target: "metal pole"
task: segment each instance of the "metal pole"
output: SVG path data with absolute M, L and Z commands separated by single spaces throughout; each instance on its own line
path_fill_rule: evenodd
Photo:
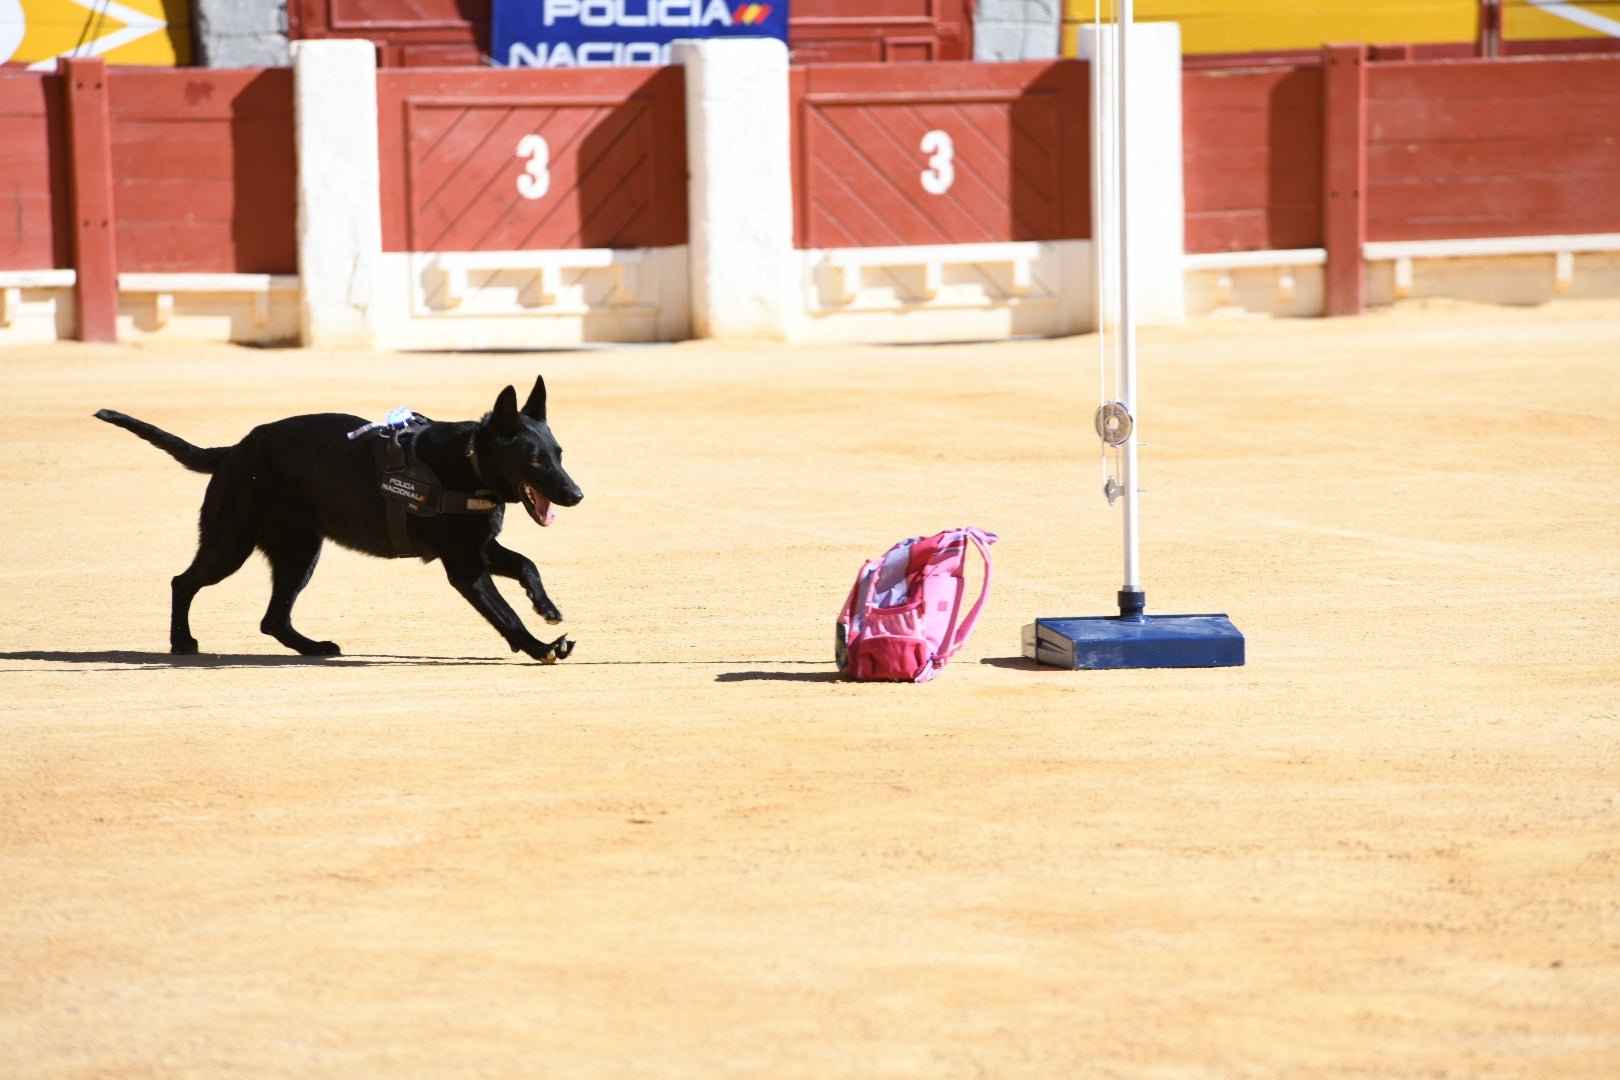
M 1119 399 L 1132 418 L 1132 429 L 1122 448 L 1120 485 L 1123 502 L 1123 534 L 1124 582 L 1119 598 L 1121 617 L 1141 617 L 1144 601 L 1141 584 L 1138 533 L 1136 334 L 1130 266 L 1129 155 L 1127 98 L 1129 37 L 1134 16 L 1132 0 L 1120 0 L 1117 17 L 1118 48 L 1114 102 L 1117 135 L 1118 277 L 1120 320 L 1117 333 L 1120 362 L 1118 381 Z

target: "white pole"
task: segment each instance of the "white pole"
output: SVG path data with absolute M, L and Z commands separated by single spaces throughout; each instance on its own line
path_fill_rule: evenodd
M 1117 251 L 1120 322 L 1117 333 L 1120 362 L 1118 385 L 1119 398 L 1132 418 L 1132 427 L 1123 447 L 1120 482 L 1123 501 L 1124 592 L 1141 592 L 1138 535 L 1138 518 L 1136 362 L 1136 336 L 1130 264 L 1129 162 L 1127 89 L 1129 32 L 1133 22 L 1133 0 L 1119 0 L 1117 16 L 1118 50 L 1114 104 L 1117 113 L 1117 201 L 1119 216 L 1119 238 Z

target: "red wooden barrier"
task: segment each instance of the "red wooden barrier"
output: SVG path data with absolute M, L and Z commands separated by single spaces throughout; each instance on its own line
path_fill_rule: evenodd
M 72 168 L 69 181 L 74 218 L 74 257 L 80 340 L 98 342 L 116 342 L 117 283 L 116 220 L 112 195 L 112 166 L 109 139 L 107 72 L 105 62 L 98 59 L 74 59 L 63 63 Z
M 0 270 L 34 270 L 72 267 L 74 227 L 67 191 L 66 164 L 68 160 L 61 79 L 53 75 L 9 69 L 0 70 L 0 178 L 0 220 L 8 227 L 0 228 Z
M 795 156 L 795 242 L 801 249 L 1086 238 L 1090 236 L 1089 87 L 1086 64 L 1072 61 L 1005 64 L 825 65 L 792 69 L 790 88 Z
M 1620 232 L 1620 56 L 1569 56 L 1565 57 L 1371 65 L 1367 82 L 1368 239 L 1378 241 Z
M 1322 246 L 1322 72 L 1315 68 L 1279 68 L 1272 70 L 1232 72 L 1189 72 L 1183 76 L 1185 239 L 1187 252 L 1313 248 Z
M 110 129 L 121 271 L 296 273 L 296 229 L 296 158 L 293 127 L 292 75 L 290 69 L 195 69 L 117 68 L 110 79 Z
M 1363 45 L 1328 45 L 1324 50 L 1324 201 L 1323 240 L 1327 258 L 1324 283 L 1324 309 L 1328 316 L 1360 313 L 1363 305 L 1364 289 L 1362 245 L 1366 237 L 1366 116 L 1367 48 Z
M 486 251 L 673 246 L 687 241 L 684 68 L 625 68 L 385 71 L 378 73 L 383 244 L 386 251 Z

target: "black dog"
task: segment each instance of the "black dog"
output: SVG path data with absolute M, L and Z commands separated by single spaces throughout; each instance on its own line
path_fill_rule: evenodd
M 259 426 L 234 446 L 205 449 L 122 413 L 102 409 L 95 416 L 133 433 L 166 452 L 190 470 L 212 475 L 201 507 L 198 551 L 190 566 L 172 580 L 171 651 L 193 655 L 199 648 L 189 629 L 189 608 L 198 590 L 220 582 L 240 568 L 255 547 L 264 553 L 272 569 L 272 593 L 260 630 L 302 655 L 327 656 L 341 652 L 335 642 L 310 640 L 293 629 L 289 612 L 314 570 L 324 539 L 373 556 L 441 559 L 450 583 L 501 633 L 512 649 L 548 664 L 570 655 L 574 643 L 563 636 L 548 644 L 532 636 L 494 586 L 492 574 L 519 580 L 537 612 L 551 624 L 562 620 L 531 560 L 498 544 L 505 503 L 520 501 L 539 525 L 551 524 L 554 504 L 571 508 L 584 498 L 562 467 L 560 449 L 547 424 L 545 383 L 539 377 L 521 411 L 511 385 L 500 392 L 493 411 L 477 422 L 434 422 L 419 418 L 385 427 L 343 413 L 298 416 Z

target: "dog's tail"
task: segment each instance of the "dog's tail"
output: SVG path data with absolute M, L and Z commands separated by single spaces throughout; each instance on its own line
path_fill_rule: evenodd
M 114 410 L 102 409 L 93 414 L 99 419 L 131 432 L 147 442 L 166 452 L 187 469 L 199 473 L 214 474 L 230 448 L 201 448 L 159 428 Z

